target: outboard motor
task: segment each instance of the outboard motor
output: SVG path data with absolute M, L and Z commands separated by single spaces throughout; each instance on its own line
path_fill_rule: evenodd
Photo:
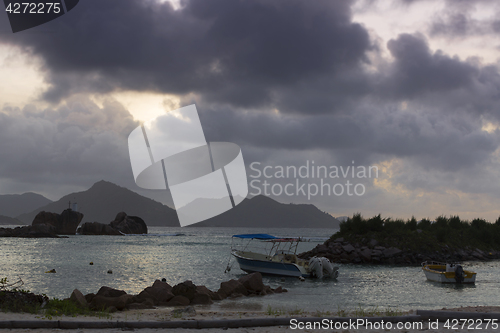
M 464 280 L 464 273 L 463 269 L 461 265 L 456 265 L 455 272 L 455 279 L 456 283 L 461 284 Z

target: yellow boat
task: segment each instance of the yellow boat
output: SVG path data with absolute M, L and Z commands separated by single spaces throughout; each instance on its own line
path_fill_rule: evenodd
M 468 270 L 464 270 L 461 265 L 457 264 L 451 264 L 436 262 L 422 262 L 422 268 L 428 280 L 442 283 L 473 284 L 475 283 L 476 273 Z

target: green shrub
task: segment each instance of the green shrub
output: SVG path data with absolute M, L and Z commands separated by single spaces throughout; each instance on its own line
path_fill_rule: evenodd
M 369 231 L 379 232 L 383 230 L 384 228 L 384 220 L 382 219 L 380 214 L 371 218 L 366 222 L 366 226 Z
M 436 234 L 435 232 L 436 237 L 439 242 L 444 243 L 446 241 L 446 237 L 447 233 L 446 228 L 442 227 L 441 226 L 438 230 L 437 228 Z
M 449 222 L 448 218 L 447 218 L 443 216 L 438 216 L 436 219 L 434 225 L 433 223 L 433 228 L 439 229 L 443 228 L 447 228 L 449 224 L 448 222 Z
M 383 219 L 380 214 L 366 220 L 359 213 L 340 224 L 340 231 L 331 238 L 342 237 L 348 240 L 365 244 L 369 238 L 375 239 L 385 246 L 393 246 L 401 248 L 427 252 L 440 250 L 440 243 L 445 243 L 449 246 L 462 248 L 468 246 L 488 251 L 492 249 L 500 250 L 500 218 L 493 224 L 483 219 L 474 219 L 471 223 L 456 216 L 439 216 L 434 223 L 427 219 L 423 219 L 418 223 L 414 217 L 408 220 L 397 219 L 393 220 L 389 218 Z M 415 233 L 420 228 L 423 232 Z
M 466 227 L 467 227 L 467 223 L 463 223 L 460 219 L 459 216 L 451 216 L 449 220 L 449 226 L 454 229 L 460 229 Z
M 406 224 L 408 229 L 412 231 L 415 231 L 417 228 L 417 221 L 413 215 L 412 217 Z
M 431 223 L 429 219 L 425 219 L 424 217 L 418 224 L 418 228 L 422 230 L 429 230 L 431 226 Z

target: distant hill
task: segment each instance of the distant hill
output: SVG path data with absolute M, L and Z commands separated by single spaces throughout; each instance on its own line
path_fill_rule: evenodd
M 234 208 L 224 213 L 212 218 L 193 225 L 193 227 L 244 227 L 271 228 L 275 227 L 292 228 L 339 228 L 339 221 L 327 213 L 321 211 L 315 206 L 311 204 L 286 204 L 280 203 L 266 196 L 259 195 L 249 199 L 246 199 Z
M 30 212 L 38 208 L 46 205 L 52 202 L 52 201 L 43 196 L 39 194 L 29 192 L 20 195 L 18 194 L 0 195 L 0 215 L 8 217 L 15 217 L 21 214 L 25 213 Z
M 0 215 L 0 225 L 21 225 L 22 223 L 18 220 L 14 218 L 6 216 Z
M 129 215 L 141 217 L 148 226 L 166 226 L 179 227 L 179 222 L 175 210 L 161 203 L 142 196 L 126 188 L 104 181 L 99 181 L 86 191 L 69 194 L 56 201 L 35 210 L 29 213 L 20 215 L 16 218 L 26 224 L 31 224 L 34 218 L 40 211 L 44 211 L 60 213 L 68 207 L 68 201 L 77 202 L 79 211 L 84 214 L 83 222 L 96 222 L 107 223 L 113 220 L 118 212 L 124 211 Z M 277 227 L 300 228 L 304 227 L 311 228 L 338 228 L 340 222 L 329 214 L 321 211 L 312 204 L 284 204 L 264 196 L 257 196 L 250 199 L 246 199 L 234 208 L 222 214 L 191 226 L 196 227 L 253 227 L 262 228 Z
M 84 214 L 83 222 L 95 222 L 108 223 L 114 220 L 117 213 L 123 211 L 132 216 L 139 216 L 150 226 L 179 226 L 179 224 L 175 210 L 161 203 L 140 195 L 126 188 L 104 181 L 99 181 L 86 191 L 73 193 L 69 194 L 54 202 L 39 208 L 29 213 L 20 215 L 17 218 L 24 223 L 31 224 L 35 216 L 41 211 L 46 211 L 59 213 L 68 207 L 68 201 L 77 202 L 79 211 Z

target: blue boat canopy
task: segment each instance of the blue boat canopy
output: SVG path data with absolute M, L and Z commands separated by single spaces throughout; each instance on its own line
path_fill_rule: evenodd
M 233 235 L 232 237 L 242 238 L 247 239 L 278 239 L 280 238 L 271 235 L 265 234 L 241 234 L 239 235 Z

